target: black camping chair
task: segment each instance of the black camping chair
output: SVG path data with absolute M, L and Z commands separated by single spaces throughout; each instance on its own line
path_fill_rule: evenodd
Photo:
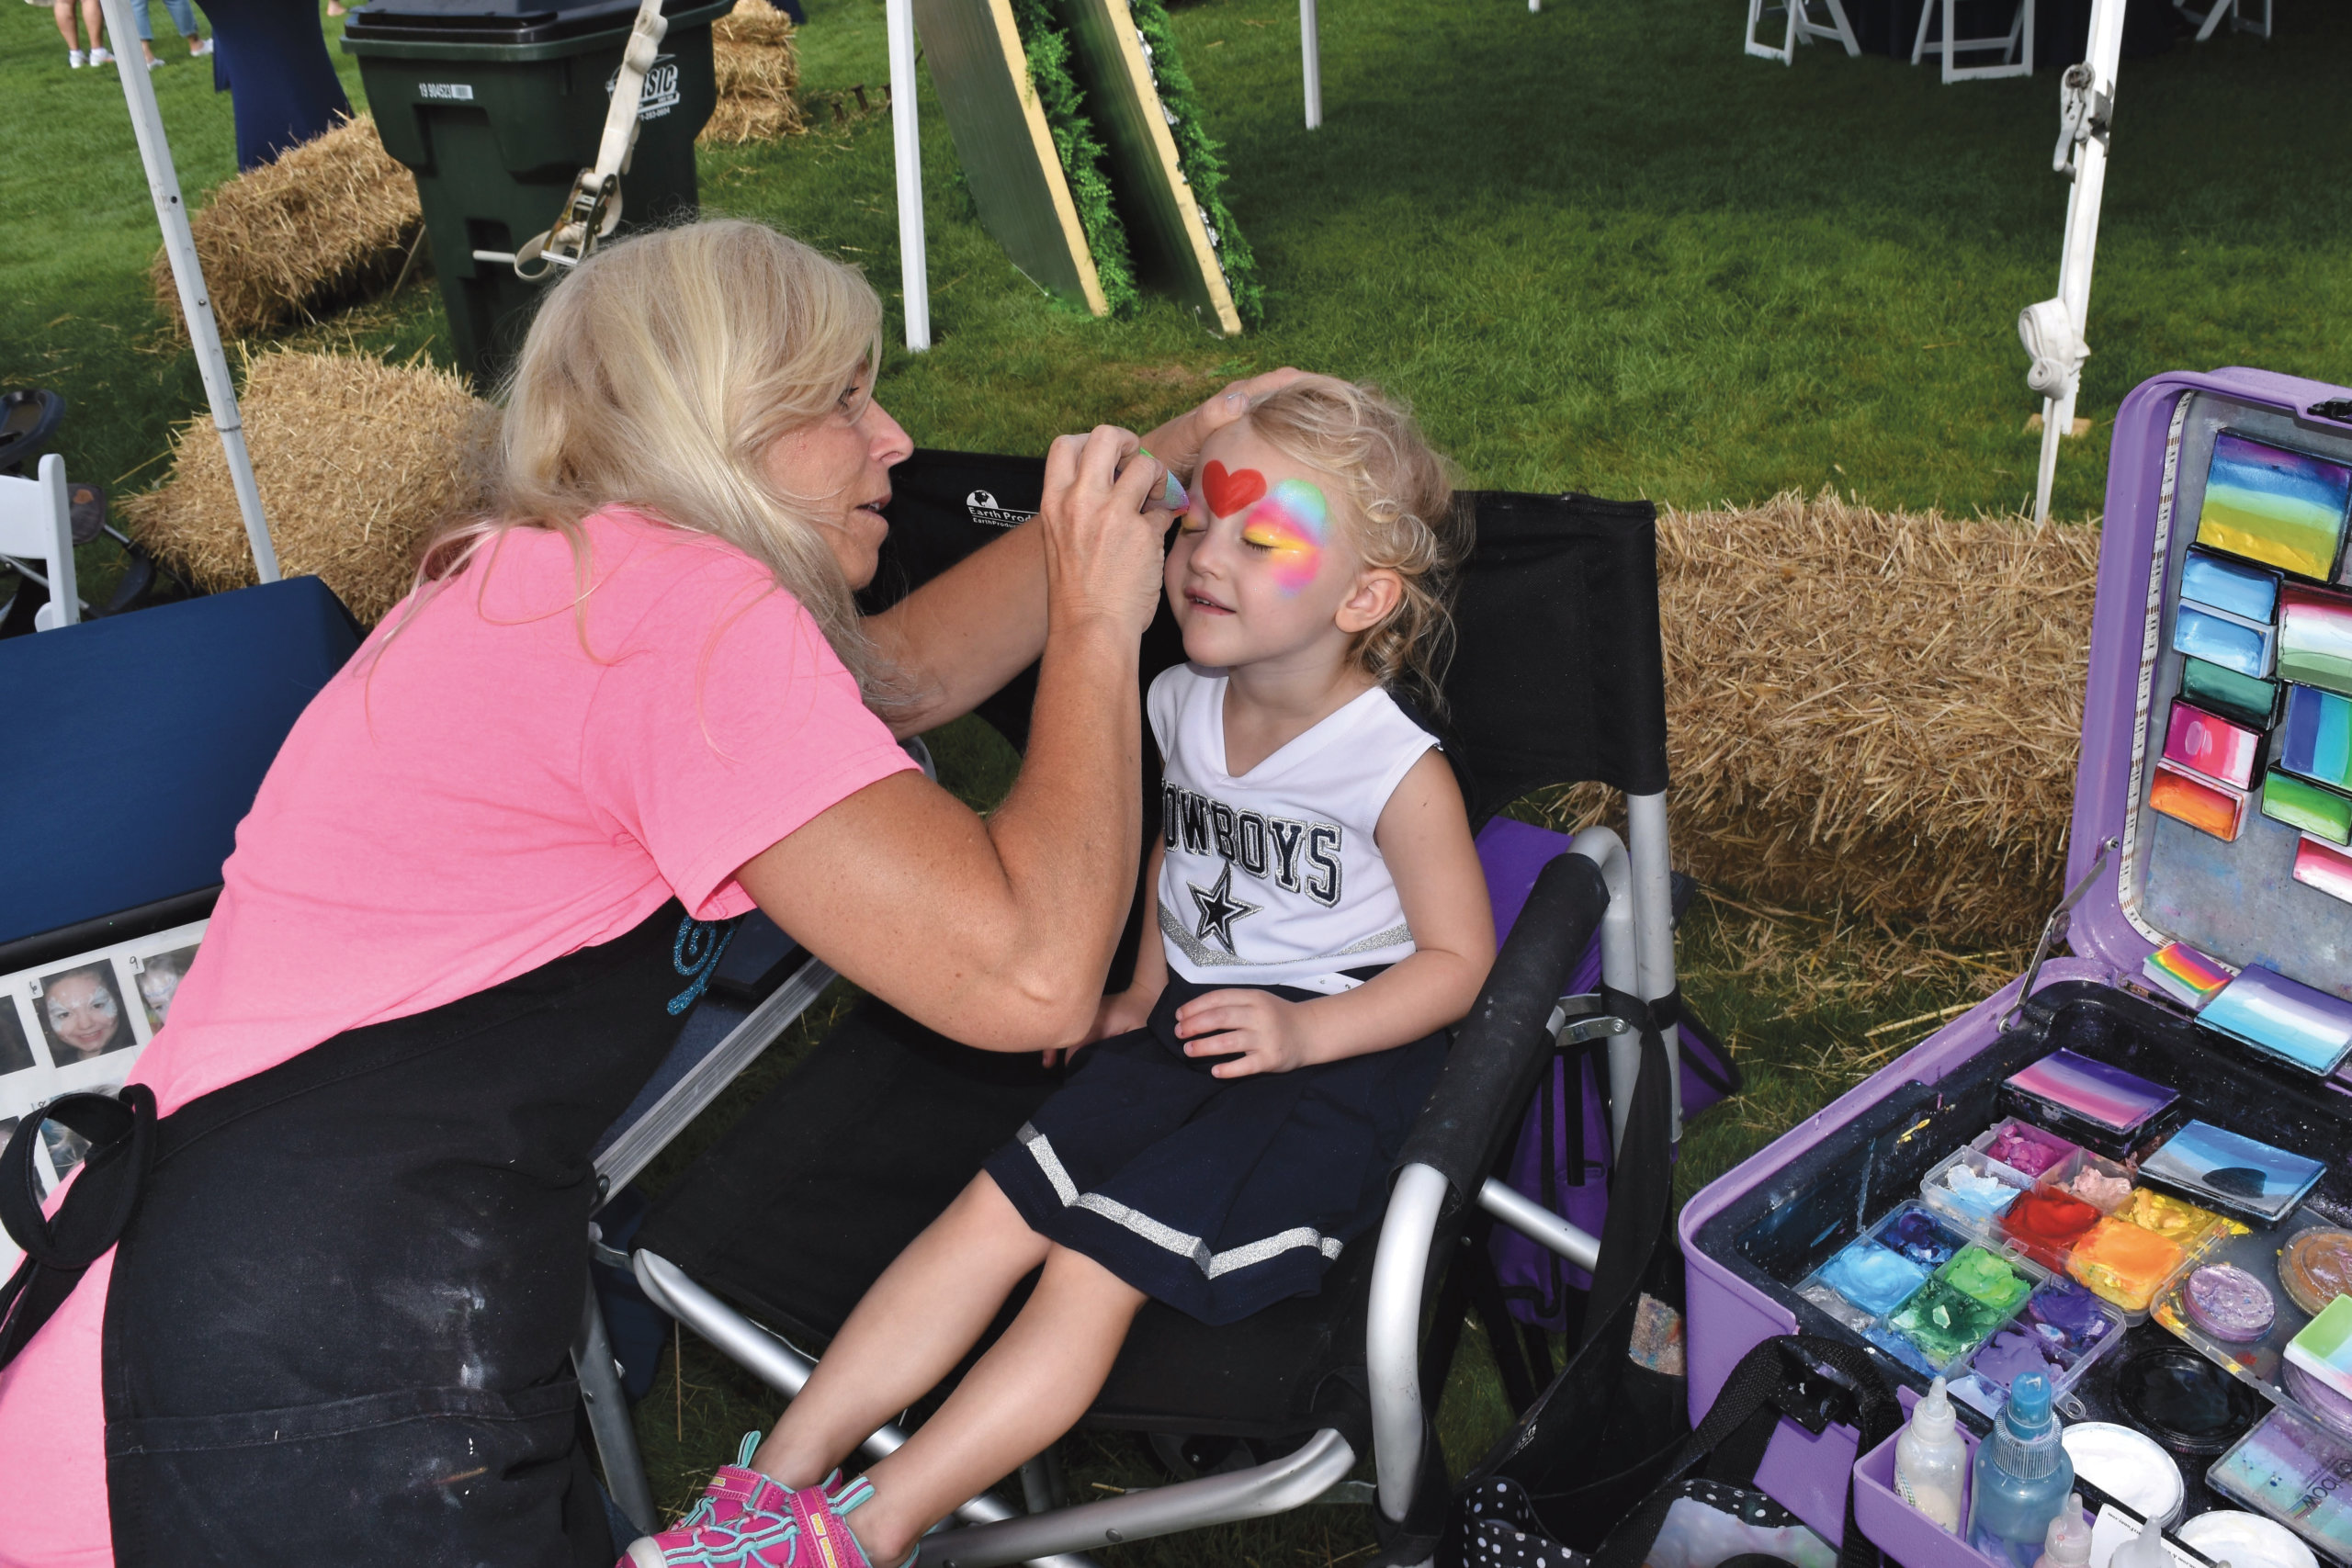
M 1449 678 L 1449 755 L 1464 776 L 1475 828 L 1510 800 L 1543 784 L 1598 779 L 1626 793 L 1630 850 L 1606 829 L 1589 829 L 1543 871 L 1412 1136 L 1375 1246 L 1350 1247 L 1319 1292 L 1217 1329 L 1153 1303 L 1139 1317 L 1086 1427 L 1144 1433 L 1166 1454 L 1196 1437 L 1239 1439 L 1278 1458 L 1078 1507 L 1051 1506 L 1044 1465 L 1023 1472 L 1027 1515 L 986 1494 L 924 1542 L 922 1562 L 978 1565 L 1054 1559 L 1091 1547 L 1285 1511 L 1326 1495 L 1372 1451 L 1387 1562 L 1425 1561 L 1442 1527 L 1447 1488 L 1424 1404 L 1444 1379 L 1452 1336 L 1425 1366 L 1419 1339 L 1435 1254 L 1487 1213 L 1591 1269 L 1601 1243 L 1489 1179 L 1556 1041 L 1611 1037 L 1612 1093 L 1622 1126 L 1641 1082 L 1671 1116 L 1675 1003 L 1665 812 L 1664 705 L 1652 509 L 1645 503 L 1488 493 L 1473 496 L 1481 538 L 1460 591 L 1460 647 Z M 812 1364 L 788 1339 L 830 1337 L 874 1279 L 1056 1085 L 1035 1058 L 970 1051 L 869 999 L 653 1206 L 628 1257 L 638 1280 L 655 1302 L 786 1395 L 797 1393 Z M 1038 461 L 922 451 L 894 472 L 893 530 L 872 603 L 901 594 L 1035 510 L 1044 468 Z M 1018 747 L 1034 685 L 1023 676 L 979 710 Z M 1604 950 L 1602 995 L 1562 999 L 1563 983 L 1598 929 Z M 1165 615 L 1146 640 L 1145 680 L 1182 657 Z M 624 1421 L 597 1424 L 608 1470 L 637 1468 Z M 1625 1224 L 1661 1226 L 1645 1205 L 1623 1205 Z M 872 1457 L 904 1440 L 888 1427 L 865 1446 Z

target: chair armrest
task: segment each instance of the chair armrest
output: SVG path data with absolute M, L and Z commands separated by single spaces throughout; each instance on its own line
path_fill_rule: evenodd
M 1546 1026 L 1575 964 L 1600 927 L 1611 898 L 1602 868 L 1585 853 L 1570 851 L 1546 863 L 1491 970 L 1476 1003 L 1459 1029 L 1442 1072 L 1398 1159 L 1398 1168 L 1425 1164 L 1443 1175 L 1456 1204 L 1476 1196 L 1516 1114 L 1526 1100 L 1555 1043 Z

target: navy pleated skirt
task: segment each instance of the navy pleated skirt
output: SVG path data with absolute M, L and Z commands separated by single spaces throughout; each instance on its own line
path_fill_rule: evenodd
M 1283 1073 L 1219 1079 L 1209 1073 L 1218 1057 L 1185 1057 L 1174 1032 L 1173 1012 L 1187 1000 L 1214 988 L 1171 978 L 1147 1027 L 1083 1048 L 1067 1083 L 985 1168 L 1035 1231 L 1095 1259 L 1145 1293 L 1214 1325 L 1238 1321 L 1281 1299 L 1315 1293 L 1332 1261 L 1372 1227 L 1383 1211 L 1391 1168 L 1442 1067 L 1448 1042 L 1442 1032 L 1395 1049 Z M 1317 993 L 1267 986 L 1285 999 L 1308 1000 Z

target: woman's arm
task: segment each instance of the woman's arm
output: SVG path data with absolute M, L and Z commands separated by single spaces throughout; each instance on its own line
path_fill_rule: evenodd
M 737 876 L 761 907 L 817 955 L 854 982 L 944 1034 L 988 1050 L 1032 1050 L 1080 1042 L 1091 1023 L 1134 886 L 1140 829 L 1138 643 L 1158 603 L 1164 513 L 1140 510 L 1157 472 L 1147 463 L 1113 472 L 1136 437 L 1107 428 L 1057 441 L 1048 458 L 1045 505 L 1035 527 L 1047 632 L 1027 756 L 1013 791 L 986 822 L 920 773 L 900 773 L 851 795 L 742 866 Z
M 1432 748 L 1408 772 L 1381 814 L 1374 834 L 1412 932 L 1417 951 L 1363 986 L 1338 995 L 1294 1004 L 1263 991 L 1230 990 L 1207 993 L 1177 1010 L 1176 1028 L 1192 1055 L 1239 1055 L 1211 1068 L 1215 1076 L 1228 1077 L 1290 1068 L 1394 1048 L 1456 1022 L 1470 1010 L 1492 964 L 1496 948 L 1490 901 L 1458 785 L 1443 756 Z M 1222 1031 L 1216 1039 L 1195 1039 Z
M 919 734 L 969 712 L 1038 658 L 1046 637 L 1046 612 L 1042 542 L 1035 521 L 1019 525 L 864 624 L 881 651 L 908 679 L 912 699 L 886 717 L 899 738 Z M 1189 476 L 1201 445 L 1211 433 L 1239 417 L 1252 400 L 1286 384 L 1301 373 L 1287 367 L 1234 383 L 1203 404 L 1151 432 L 1140 444 L 1178 475 Z

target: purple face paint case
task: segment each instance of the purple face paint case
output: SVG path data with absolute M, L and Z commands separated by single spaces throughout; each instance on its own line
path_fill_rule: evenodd
M 2066 885 L 2085 884 L 2061 955 L 2011 984 L 1692 1197 L 1678 1223 L 1688 1271 L 1690 1406 L 1695 1420 L 1709 1409 L 1739 1356 L 1761 1339 L 1799 1330 L 1856 1338 L 1792 1289 L 1823 1263 L 1884 1220 L 1935 1168 L 2011 1113 L 2059 1124 L 2031 1089 L 2052 1087 L 2033 1068 L 2064 1052 L 2154 1088 L 2104 1097 L 2075 1077 L 2057 1098 L 2129 1122 L 2148 1100 L 2175 1096 L 2136 1123 L 2160 1143 L 2167 1129 L 2192 1117 L 2322 1161 L 2327 1168 L 2310 1201 L 2352 1210 L 2352 1081 L 2322 1077 L 2208 1027 L 2143 979 L 2147 955 L 2174 940 L 2237 969 L 2259 964 L 2352 1008 L 2352 904 L 2293 880 L 2298 828 L 2254 810 L 2232 843 L 2148 808 L 2148 793 L 2185 665 L 2172 637 L 2188 548 L 2234 538 L 2246 548 L 2316 562 L 2334 525 L 2303 496 L 2216 491 L 2204 541 L 2198 541 L 2215 446 L 2224 433 L 2336 464 L 2352 463 L 2352 390 L 2250 369 L 2164 375 L 2139 387 L 2122 402 L 2114 429 Z M 1979 1568 L 1985 1561 L 1901 1503 L 1891 1486 L 1891 1447 L 1858 1456 L 1851 1428 L 1833 1424 L 1817 1435 L 1784 1419 L 1758 1472 L 1758 1483 L 1831 1542 L 1841 1539 L 1849 1478 L 1860 1528 L 1905 1568 Z M 2134 1328 L 2061 1401 L 2063 1417 L 2133 1423 L 2118 1374 L 2146 1352 L 2188 1348 L 2154 1321 Z M 2352 598 L 2327 580 L 2351 574 L 2339 525 L 2326 577 L 2285 575 L 2284 584 Z M 2183 1461 L 2189 1515 L 2232 1505 L 2206 1487 L 2204 1458 Z M 1910 1404 L 1927 1379 L 1885 1358 L 1880 1362 Z

